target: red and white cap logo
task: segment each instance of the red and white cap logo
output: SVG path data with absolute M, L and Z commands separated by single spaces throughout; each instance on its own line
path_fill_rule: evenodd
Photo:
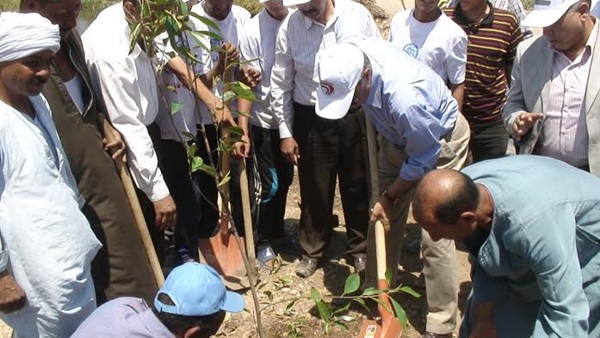
M 332 84 L 328 82 L 322 82 L 321 81 L 320 86 L 322 89 L 324 94 L 328 95 L 328 96 L 333 94 L 335 91 L 333 84 Z

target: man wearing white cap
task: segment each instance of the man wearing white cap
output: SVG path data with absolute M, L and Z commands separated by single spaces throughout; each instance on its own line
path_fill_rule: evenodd
M 392 283 L 394 283 L 410 203 L 415 185 L 426 173 L 436 168 L 461 169 L 467 158 L 470 131 L 466 120 L 459 111 L 457 103 L 442 79 L 429 67 L 406 54 L 401 47 L 384 41 L 369 39 L 363 41 L 340 44 L 318 54 L 318 71 L 320 86 L 317 92 L 316 114 L 330 120 L 342 118 L 350 107 L 362 107 L 379 133 L 379 150 L 378 157 L 380 190 L 382 194 L 372 211 L 371 222 L 380 219 L 389 220 L 391 227 L 387 236 L 387 267 L 392 271 Z M 458 288 L 455 270 L 454 242 L 450 240 L 433 241 L 427 232 L 423 231 L 422 245 L 425 264 L 424 272 L 428 293 L 429 313 L 428 322 L 440 324 L 427 328 L 443 337 L 450 335 L 456 323 L 456 307 Z M 375 256 L 374 245 L 370 245 L 367 258 L 368 280 L 375 275 L 375 262 L 371 261 Z
M 116 299 L 105 304 L 97 309 L 78 329 L 70 338 L 107 337 L 169 338 L 206 337 L 211 337 L 217 332 L 225 317 L 225 312 L 238 313 L 244 309 L 245 305 L 243 297 L 236 293 L 227 291 L 218 273 L 211 266 L 190 262 L 173 269 L 155 297 L 153 307 L 149 307 L 145 301 L 139 298 L 125 297 Z
M 271 76 L 271 84 L 274 116 L 279 125 L 279 135 L 281 139 L 281 151 L 287 160 L 298 165 L 301 198 L 300 243 L 302 250 L 302 261 L 296 266 L 296 275 L 305 278 L 313 274 L 329 243 L 332 231 L 331 216 L 334 198 L 336 178 L 339 178 L 339 186 L 346 224 L 348 244 L 346 253 L 353 261 L 356 273 L 364 271 L 368 220 L 367 158 L 364 131 L 364 112 L 355 110 L 339 121 L 328 121 L 315 114 L 315 104 L 319 83 L 316 68 L 316 54 L 331 47 L 344 40 L 354 38 L 381 37 L 372 16 L 365 7 L 355 2 L 346 0 L 291 0 L 288 5 L 298 4 L 298 10 L 290 15 L 280 27 L 277 38 L 275 58 Z
M 0 14 L 0 117 L 0 281 L 0 318 L 13 328 L 16 337 L 68 337 L 96 307 L 95 293 L 90 271 L 90 263 L 101 246 L 91 230 L 88 222 L 80 210 L 85 202 L 79 193 L 53 122 L 48 104 L 40 92 L 50 76 L 50 62 L 60 46 L 59 27 L 37 14 L 21 14 L 5 12 Z
M 598 54 L 600 47 L 600 26 L 596 17 L 590 15 L 590 0 L 557 0 L 543 1 L 539 0 L 525 20 L 528 26 L 544 28 L 543 36 L 520 45 L 512 73 L 512 83 L 503 115 L 506 128 L 514 136 L 520 154 L 537 154 L 559 159 L 574 166 L 600 176 L 600 81 L 597 76 L 600 72 L 600 58 Z

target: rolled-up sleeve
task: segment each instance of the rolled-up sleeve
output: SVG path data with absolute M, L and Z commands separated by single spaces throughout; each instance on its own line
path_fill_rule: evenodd
M 127 66 L 121 63 L 100 60 L 90 64 L 90 72 L 96 81 L 113 126 L 122 134 L 128 146 L 128 158 L 130 169 L 136 184 L 148 197 L 152 202 L 160 200 L 168 196 L 169 192 L 158 165 L 158 159 L 151 139 L 148 133 L 146 126 L 140 119 L 140 108 L 135 99 L 139 94 L 136 74 L 131 69 L 135 69 L 135 65 Z M 131 62 L 130 58 L 123 61 Z
M 294 63 L 291 55 L 290 46 L 288 42 L 288 32 L 287 27 L 288 21 L 286 20 L 281 26 L 277 35 L 275 58 L 271 76 L 271 94 L 272 100 L 271 105 L 274 118 L 277 122 L 279 126 L 279 130 L 280 138 L 288 138 L 292 136 L 293 113 L 292 98 L 292 94 L 294 77 Z
M 402 102 L 392 98 L 390 109 L 400 111 L 396 123 L 396 130 L 402 136 L 402 140 L 407 157 L 400 170 L 399 177 L 408 181 L 412 181 L 420 179 L 428 172 L 435 169 L 441 149 L 441 133 L 442 127 L 439 120 L 432 113 L 434 108 L 419 104 L 414 104 L 404 107 L 395 107 L 395 102 Z

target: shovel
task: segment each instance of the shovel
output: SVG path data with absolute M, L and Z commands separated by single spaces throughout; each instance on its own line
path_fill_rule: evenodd
M 363 322 L 358 338 L 397 338 L 401 337 L 403 331 L 403 327 L 392 311 L 392 307 L 388 294 L 382 293 L 378 295 L 378 311 L 381 318 L 378 320 L 368 320 Z M 369 119 L 365 117 L 366 121 L 366 127 L 369 163 L 369 174 L 371 193 L 371 206 L 373 206 L 377 200 L 379 193 L 377 157 L 377 147 L 375 130 Z M 389 284 L 384 276 L 387 268 L 385 238 L 385 230 L 382 222 L 378 220 L 374 226 L 376 251 L 377 273 L 377 285 L 379 290 L 384 290 L 389 289 Z
M 114 161 L 123 186 L 130 204 L 138 230 L 150 264 L 157 287 L 161 287 L 164 282 L 164 276 L 158 260 L 154 246 L 145 220 L 139 202 L 129 170 L 126 163 L 120 160 Z M 111 131 L 105 125 L 104 130 L 104 135 L 109 143 L 113 142 L 115 138 Z
M 236 290 L 247 288 L 249 284 L 246 275 L 246 268 L 244 264 L 244 259 L 246 252 L 243 237 L 239 237 L 231 223 L 229 203 L 230 202 L 229 183 L 225 183 L 220 189 L 221 201 L 221 210 L 220 229 L 216 234 L 209 238 L 202 238 L 198 241 L 200 261 L 209 265 L 215 269 L 223 278 L 227 287 Z M 230 155 L 226 150 L 221 153 L 221 173 L 224 178 L 230 171 Z M 227 84 L 233 81 L 233 67 L 228 66 L 228 60 L 226 60 L 225 72 L 223 76 L 223 80 L 225 84 L 224 92 L 229 91 Z M 223 133 L 226 142 L 229 142 L 230 136 L 226 128 Z M 230 108 L 230 102 L 226 102 L 227 107 Z
M 368 320 L 363 322 L 358 338 L 397 338 L 402 337 L 403 327 L 392 311 L 392 306 L 388 295 L 384 293 L 378 294 L 378 311 L 381 318 L 378 320 Z M 390 288 L 385 276 L 386 264 L 385 231 L 382 222 L 378 220 L 374 226 L 376 247 L 378 289 L 383 291 Z

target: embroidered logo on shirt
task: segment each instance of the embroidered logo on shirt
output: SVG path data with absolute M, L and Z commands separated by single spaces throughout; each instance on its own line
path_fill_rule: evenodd
M 334 86 L 330 83 L 326 82 L 322 82 L 321 81 L 320 86 L 323 91 L 325 95 L 332 95 L 335 91 Z
M 417 58 L 419 53 L 419 49 L 418 46 L 413 43 L 408 43 L 410 44 L 406 44 L 403 49 L 408 55 L 416 59 Z

